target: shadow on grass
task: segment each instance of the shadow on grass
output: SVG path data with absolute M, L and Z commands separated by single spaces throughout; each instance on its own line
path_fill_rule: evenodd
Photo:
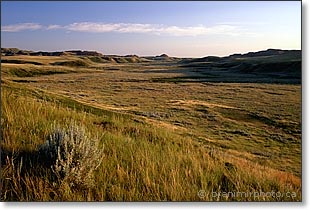
M 8 150 L 4 148 L 1 148 L 1 168 L 4 169 L 7 167 L 12 167 L 16 170 L 18 170 L 18 173 L 22 176 L 33 174 L 39 176 L 41 175 L 52 174 L 52 167 L 55 163 L 57 159 L 51 159 L 48 155 L 43 153 L 39 151 L 29 151 L 25 150 L 15 151 Z M 51 181 L 55 181 L 55 176 L 50 176 Z

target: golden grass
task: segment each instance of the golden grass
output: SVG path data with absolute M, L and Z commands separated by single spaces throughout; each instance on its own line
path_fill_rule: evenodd
M 70 61 L 71 61 L 79 60 L 79 58 L 75 56 L 38 56 L 16 55 L 18 56 L 2 56 L 1 58 L 4 60 L 14 60 L 27 61 L 31 61 L 41 63 L 45 65 L 47 65 L 51 64 L 55 62 Z
M 301 201 L 301 108 L 300 85 L 259 84 L 245 83 L 165 83 L 152 82 L 153 78 L 175 77 L 188 74 L 186 69 L 180 70 L 175 66 L 165 66 L 154 64 L 92 64 L 89 68 L 78 68 L 49 65 L 55 62 L 71 60 L 76 58 L 40 56 L 36 58 L 24 56 L 13 56 L 9 58 L 42 62 L 44 65 L 22 64 L 2 64 L 2 117 L 1 121 L 2 133 L 2 163 L 1 178 L 2 190 L 1 199 L 8 201 L 146 201 L 213 201 L 222 200 L 255 201 Z M 55 178 L 49 161 L 40 161 L 38 150 L 53 130 L 52 125 L 56 123 L 65 128 L 73 121 L 77 122 L 89 133 L 98 137 L 104 148 L 103 162 L 95 172 L 94 179 L 96 186 L 88 187 L 74 187 L 64 180 Z M 256 196 L 214 196 L 214 192 L 273 192 L 294 192 L 297 196 L 267 196 L 263 194 Z M 52 70 L 52 75 L 45 73 Z M 166 69 L 174 72 L 165 73 Z
M 2 88 L 2 123 L 3 141 L 1 146 L 4 151 L 2 177 L 2 200 L 37 201 L 51 200 L 60 201 L 115 200 L 122 201 L 158 201 L 170 200 L 174 201 L 217 200 L 210 192 L 235 191 L 242 191 L 247 192 L 264 191 L 296 192 L 296 197 L 260 197 L 255 199 L 262 200 L 300 200 L 301 192 L 299 179 L 291 175 L 294 179 L 288 179 L 279 172 L 271 173 L 269 169 L 260 170 L 261 166 L 251 163 L 240 165 L 237 161 L 232 163 L 232 167 L 226 167 L 228 162 L 219 156 L 211 156 L 208 149 L 196 143 L 189 138 L 183 137 L 163 128 L 156 128 L 146 124 L 136 123 L 128 119 L 117 117 L 109 118 L 69 109 L 64 106 L 41 100 L 19 93 L 12 89 L 6 87 Z M 95 176 L 96 187 L 87 188 L 73 187 L 68 182 L 51 179 L 53 172 L 43 164 L 30 168 L 29 166 L 36 163 L 37 149 L 46 139 L 52 128 L 51 123 L 56 122 L 65 125 L 72 120 L 80 122 L 90 132 L 99 136 L 105 147 L 103 161 Z M 219 200 L 254 200 L 253 197 L 247 197 L 229 198 L 223 197 Z M 198 197 L 199 189 L 208 192 L 204 197 Z M 279 177 L 285 177 L 285 182 L 279 181 Z

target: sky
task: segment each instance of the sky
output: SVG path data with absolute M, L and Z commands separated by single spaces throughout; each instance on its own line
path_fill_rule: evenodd
M 106 54 L 113 54 L 124 55 L 135 54 L 141 56 L 166 54 L 179 57 L 202 57 L 210 55 L 224 56 L 236 53 L 264 50 L 271 48 L 278 49 L 301 49 L 301 1 L 226 1 L 222 2 L 208 1 L 181 1 L 170 2 L 158 1 L 154 2 L 122 1 L 115 2 L 111 1 L 57 1 L 53 2 L 41 1 L 32 2 L 20 1 L 13 2 L 1 1 L 1 47 L 15 47 L 21 49 L 39 51 L 58 51 L 78 49 L 83 50 L 94 50 Z

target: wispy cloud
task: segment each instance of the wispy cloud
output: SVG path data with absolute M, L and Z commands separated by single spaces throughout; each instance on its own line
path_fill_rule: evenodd
M 27 30 L 37 30 L 42 28 L 43 26 L 39 24 L 35 23 L 21 23 L 19 24 L 15 24 L 3 26 L 1 27 L 1 31 L 8 32 L 17 32 Z
M 160 31 L 161 33 L 166 34 L 177 36 L 189 36 L 208 35 L 217 35 L 221 34 L 230 35 L 236 35 L 240 33 L 240 31 L 238 27 L 227 25 L 221 25 L 209 27 L 207 27 L 200 25 L 202 26 L 183 27 L 171 26 L 162 28 Z
M 114 32 L 119 33 L 135 33 L 154 34 L 159 35 L 182 36 L 188 36 L 211 35 L 229 35 L 234 36 L 249 33 L 241 27 L 236 25 L 225 24 L 221 24 L 209 27 L 203 25 L 182 27 L 180 26 L 170 26 L 159 24 L 151 24 L 129 23 L 107 23 L 85 22 L 77 22 L 67 25 L 53 25 L 43 26 L 39 24 L 31 23 L 24 23 L 12 25 L 3 26 L 1 31 L 12 32 L 17 32 L 25 30 L 35 30 L 39 29 L 52 30 L 64 30 L 74 32 L 102 33 Z
M 100 33 L 111 32 L 115 31 L 119 28 L 121 24 L 104 24 L 89 22 L 82 22 L 78 23 L 74 23 L 66 26 L 64 28 L 70 31 L 89 32 L 96 33 Z
M 45 28 L 48 30 L 54 30 L 61 29 L 64 27 L 60 25 L 49 25 Z
M 245 21 L 227 21 L 223 22 L 219 22 L 216 24 L 221 25 L 227 25 L 225 24 L 230 25 L 253 25 L 251 26 L 256 25 L 254 26 L 259 25 L 263 25 L 270 24 L 269 22 L 255 21 L 256 22 L 250 21 L 251 22 Z
M 168 26 L 156 24 L 148 24 L 126 23 L 103 23 L 83 22 L 78 23 L 74 23 L 64 27 L 66 29 L 70 31 L 88 32 L 97 33 L 113 32 L 126 33 L 150 33 L 160 35 L 185 36 L 209 35 L 214 34 L 237 35 L 242 32 L 239 27 L 231 25 L 220 25 L 208 27 L 202 25 L 196 26 L 183 27 L 177 26 Z

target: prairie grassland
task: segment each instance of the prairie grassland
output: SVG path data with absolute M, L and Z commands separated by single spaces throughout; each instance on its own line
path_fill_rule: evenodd
M 52 60 L 41 66 L 30 64 L 2 64 L 1 117 L 2 134 L 1 153 L 2 171 L 1 169 L 2 200 L 35 201 L 185 201 L 250 200 L 301 201 L 301 106 L 300 85 L 244 83 L 164 82 L 154 82 L 153 78 L 165 78 L 193 74 L 174 65 L 152 64 L 92 64 L 88 67 L 58 67 L 65 71 L 60 74 L 56 71 L 52 74 L 34 74 L 30 72 L 57 68 L 51 65 Z M 52 169 L 53 163 L 41 157 L 38 149 L 54 131 L 53 124 L 65 128 L 74 121 L 87 132 L 90 138 L 97 139 L 104 148 L 103 161 L 94 173 L 95 186 L 74 186 L 65 179 L 56 179 Z M 291 193 L 280 196 L 261 195 L 257 196 L 214 196 L 213 192 L 272 192 Z M 9 74 L 12 71 L 19 71 L 23 68 L 27 68 L 28 75 Z

